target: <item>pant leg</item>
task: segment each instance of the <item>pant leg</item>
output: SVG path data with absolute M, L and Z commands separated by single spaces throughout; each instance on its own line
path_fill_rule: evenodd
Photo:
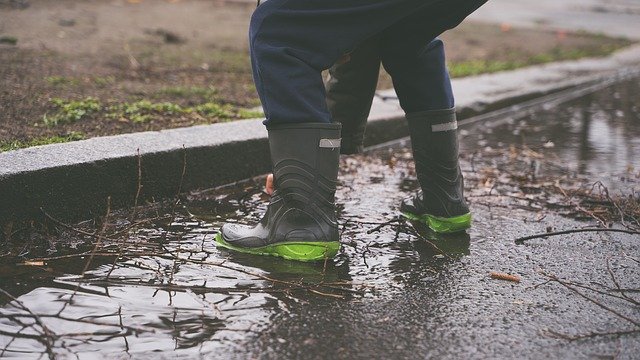
M 359 153 L 363 151 L 363 144 L 364 134 L 368 117 L 375 92 L 379 75 L 380 61 L 379 36 L 374 36 L 359 45 L 350 55 L 350 60 L 344 63 L 336 64 L 329 69 L 329 77 L 325 85 L 327 105 L 333 121 L 341 123 L 342 127 L 341 135 L 342 139 L 341 146 L 341 153 L 346 154 Z
M 395 90 L 398 96 L 401 106 L 406 113 L 412 113 L 430 110 L 447 109 L 453 108 L 455 104 L 450 78 L 446 66 L 443 42 L 438 38 L 424 45 L 420 45 L 420 51 L 405 51 L 401 52 L 404 56 L 400 55 L 396 49 L 385 48 L 383 52 L 382 61 L 386 71 L 391 75 Z
M 448 29 L 456 26 L 469 14 L 483 4 L 486 0 L 463 2 L 456 11 L 446 12 L 447 4 L 439 4 L 425 11 L 434 11 L 444 14 L 439 18 L 435 19 L 429 28 L 424 27 L 424 14 L 416 13 L 395 24 L 383 32 L 381 43 L 381 56 L 383 65 L 392 78 L 401 106 L 406 113 L 411 113 L 432 110 L 453 108 L 455 104 L 449 76 L 446 66 L 444 48 L 442 41 L 438 39 L 429 42 L 429 35 L 432 39 L 441 34 L 437 32 L 428 32 L 437 29 Z
M 270 0 L 256 8 L 251 20 L 250 33 L 251 57 L 256 87 L 265 110 L 266 124 L 312 122 L 330 122 L 331 118 L 327 108 L 321 71 L 328 68 L 343 54 L 357 47 L 359 43 L 413 14 L 421 13 L 421 26 L 417 27 L 416 38 L 431 39 L 452 26 L 454 22 L 443 22 L 443 18 L 463 19 L 485 0 L 274 0 Z

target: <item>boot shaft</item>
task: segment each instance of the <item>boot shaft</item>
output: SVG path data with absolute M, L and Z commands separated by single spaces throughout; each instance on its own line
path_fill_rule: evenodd
M 254 226 L 235 224 L 225 224 L 216 240 L 220 246 L 247 253 L 274 255 L 296 260 L 311 261 L 335 256 L 339 248 L 339 236 L 334 199 L 336 190 L 340 144 L 340 124 L 311 123 L 307 124 L 288 124 L 268 127 L 270 148 L 273 167 L 275 189 L 266 212 L 260 222 Z
M 268 128 L 275 189 L 274 196 L 277 200 L 282 197 L 289 201 L 301 202 L 308 205 L 313 204 L 322 208 L 326 207 L 333 208 L 338 172 L 338 164 L 340 152 L 340 124 L 292 124 L 272 126 Z
M 335 240 L 339 239 L 336 215 L 335 199 L 340 151 L 340 124 L 322 124 L 310 123 L 272 126 L 268 128 L 275 189 L 270 202 L 268 213 L 263 220 L 264 227 L 270 229 L 269 243 L 285 241 L 320 241 Z
M 459 149 L 457 135 L 457 125 L 455 109 L 436 110 L 409 114 L 407 116 L 417 177 L 423 193 L 414 200 L 417 211 L 441 217 L 451 217 L 468 213 L 469 209 L 465 201 L 463 191 L 463 177 L 459 165 L 458 157 Z
M 421 157 L 427 157 L 433 159 L 433 162 L 451 164 L 457 164 L 459 149 L 457 137 L 457 121 L 454 107 L 450 109 L 436 110 L 407 114 L 406 116 L 408 123 L 411 140 L 414 153 Z

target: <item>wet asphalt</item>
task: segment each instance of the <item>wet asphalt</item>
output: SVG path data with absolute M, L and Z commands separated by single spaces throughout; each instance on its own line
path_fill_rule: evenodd
M 466 178 L 466 191 L 474 216 L 474 225 L 468 233 L 438 237 L 423 227 L 396 220 L 398 203 L 418 188 L 407 142 L 400 141 L 361 155 L 343 157 L 337 198 L 343 246 L 338 258 L 325 264 L 307 264 L 217 250 L 212 241 L 224 221 L 255 222 L 265 210 L 266 198 L 259 186 L 244 182 L 224 189 L 192 193 L 171 223 L 156 222 L 131 231 L 125 239 L 127 246 L 149 253 L 118 259 L 97 257 L 82 277 L 82 261 L 71 259 L 52 260 L 36 266 L 4 264 L 0 287 L 10 291 L 57 335 L 52 348 L 58 358 L 178 358 L 425 359 L 532 359 L 637 358 L 640 351 L 640 262 L 640 236 L 605 232 L 578 233 L 534 239 L 518 245 L 515 240 L 521 236 L 597 225 L 591 217 L 577 219 L 570 207 L 546 208 L 521 198 L 544 185 L 587 186 L 601 180 L 613 193 L 629 196 L 637 202 L 640 179 L 640 109 L 634 96 L 640 89 L 636 78 L 555 107 L 538 109 L 461 128 L 462 167 Z M 26 312 L 13 302 L 5 302 L 0 309 L 0 347 L 5 349 L 2 356 L 21 358 L 48 356 L 37 326 L 24 328 L 14 317 Z M 80 250 L 89 245 L 63 231 L 57 235 Z M 491 271 L 519 276 L 520 282 L 492 279 Z M 181 254 L 184 261 L 173 261 L 165 254 Z M 110 221 L 127 224 L 125 216 Z M 634 332 L 608 336 L 603 333 Z M 64 251 L 51 249 L 53 256 Z
M 640 355 L 640 335 L 594 337 L 571 341 L 559 337 L 639 329 L 635 325 L 605 310 L 604 306 L 638 321 L 640 310 L 637 305 L 583 288 L 577 289 L 595 302 L 584 298 L 558 283 L 547 281 L 550 275 L 599 289 L 614 286 L 610 269 L 622 288 L 637 288 L 640 283 L 640 267 L 637 260 L 640 236 L 611 233 L 581 233 L 537 239 L 518 245 L 514 241 L 517 237 L 554 230 L 585 227 L 590 223 L 559 216 L 548 210 L 516 209 L 481 205 L 471 200 L 475 223 L 467 236 L 427 237 L 448 255 L 444 257 L 425 242 L 410 236 L 391 242 L 392 230 L 373 238 L 360 232 L 343 234 L 343 240 L 388 245 L 382 248 L 350 251 L 344 266 L 353 265 L 365 273 L 379 274 L 373 284 L 383 284 L 380 293 L 351 301 L 316 301 L 292 306 L 287 313 L 276 317 L 266 330 L 238 354 L 242 358 L 246 351 L 255 358 L 494 358 L 506 359 L 527 358 L 602 358 L 635 359 Z M 640 124 L 639 109 L 631 94 L 639 90 L 636 80 L 592 94 L 559 107 L 526 115 L 520 119 L 503 119 L 462 130 L 463 150 L 467 155 L 487 150 L 509 151 L 513 146 L 533 148 L 585 175 L 587 181 L 602 181 L 626 194 L 637 190 L 638 182 L 627 175 L 630 168 L 638 169 Z M 365 216 L 372 209 L 383 218 L 397 208 L 399 194 L 407 190 L 406 169 L 373 167 L 371 158 L 383 159 L 397 153 L 382 150 L 369 155 L 356 172 L 342 175 L 343 184 L 353 184 L 338 198 L 345 204 L 343 213 Z M 490 279 L 492 270 L 519 276 L 521 283 Z M 559 170 L 543 165 L 541 171 L 551 177 Z M 470 161 L 462 161 L 466 173 L 472 172 Z M 478 188 L 468 190 L 468 194 L 479 194 Z M 369 183 L 358 183 L 362 177 L 369 178 Z
M 534 2 L 523 0 L 490 0 L 471 16 L 470 18 L 482 21 L 540 28 L 581 31 L 605 34 L 611 36 L 621 36 L 636 39 L 640 38 L 640 27 L 636 25 L 640 19 L 640 2 L 633 0 L 566 0 L 562 1 L 546 0 L 541 0 Z

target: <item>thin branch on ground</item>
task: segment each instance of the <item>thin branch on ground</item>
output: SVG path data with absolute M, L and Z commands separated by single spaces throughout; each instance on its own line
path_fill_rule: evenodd
M 626 330 L 607 332 L 591 332 L 583 334 L 574 335 L 570 335 L 558 332 L 551 330 L 545 330 L 546 333 L 554 337 L 570 341 L 574 341 L 587 339 L 608 336 L 619 336 L 636 334 L 640 333 L 640 329 L 636 329 L 632 330 Z
M 105 214 L 100 228 L 96 235 L 97 240 L 82 270 L 81 275 L 84 278 L 86 272 L 89 268 L 95 256 L 94 254 L 96 253 L 102 243 L 103 234 L 106 230 L 111 210 L 111 196 L 107 197 L 107 202 Z M 75 289 L 69 298 L 64 304 L 57 314 L 60 315 L 67 307 L 72 301 L 80 287 L 82 283 L 78 283 Z
M 587 296 L 565 281 L 559 278 L 554 275 L 545 273 L 544 271 L 539 271 L 540 274 L 544 276 L 550 280 L 558 283 L 579 296 L 618 317 L 629 322 L 640 329 L 640 322 L 631 318 L 604 304 L 594 299 Z
M 130 222 L 134 222 L 136 218 L 137 214 L 138 203 L 142 188 L 142 176 L 141 157 L 140 150 L 138 147 L 137 152 L 137 184 L 132 213 L 130 217 Z
M 53 332 L 45 325 L 40 316 L 39 316 L 33 312 L 18 299 L 3 289 L 0 288 L 0 293 L 1 293 L 12 301 L 17 304 L 20 309 L 26 312 L 31 315 L 36 324 L 43 330 L 41 332 L 43 336 L 37 339 L 44 344 L 47 353 L 50 359 L 55 359 L 55 354 L 53 351 L 53 347 L 55 343 L 55 333 Z
M 549 232 L 531 235 L 518 238 L 514 240 L 516 244 L 521 244 L 528 240 L 540 238 L 544 238 L 552 236 L 563 235 L 575 233 L 592 232 L 615 232 L 628 234 L 635 235 L 640 235 L 640 232 L 631 230 L 624 229 L 608 228 L 584 228 L 580 229 L 574 229 L 559 231 Z
M 620 285 L 615 274 L 611 268 L 610 263 L 610 259 L 608 256 L 606 259 L 606 263 L 607 271 L 617 291 L 620 293 L 621 297 L 630 302 L 636 305 L 640 306 L 640 302 L 639 302 L 633 298 L 632 298 L 626 294 L 624 290 Z
M 369 234 L 380 231 L 383 228 L 387 226 L 396 225 L 401 225 L 406 223 L 404 218 L 400 216 L 397 216 L 392 219 L 388 221 L 380 223 L 375 227 L 374 228 L 367 231 L 366 233 Z M 367 224 L 371 224 L 373 223 L 369 223 Z

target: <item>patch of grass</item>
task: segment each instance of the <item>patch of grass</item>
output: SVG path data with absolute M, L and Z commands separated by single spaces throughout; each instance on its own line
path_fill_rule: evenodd
M 216 103 L 208 102 L 193 107 L 193 110 L 199 114 L 206 117 L 214 117 L 218 118 L 225 119 L 233 118 L 234 116 L 231 105 L 224 105 Z
M 60 135 L 44 137 L 40 137 L 28 140 L 23 141 L 19 140 L 7 141 L 0 142 L 0 152 L 4 152 L 24 148 L 42 145 L 46 145 L 50 144 L 61 143 L 76 141 L 85 139 L 85 135 L 80 132 L 72 132 L 65 135 Z
M 68 86 L 75 86 L 79 84 L 80 82 L 78 79 L 70 77 L 58 76 L 50 76 L 45 78 L 45 81 L 49 84 L 53 86 L 61 86 L 59 87 Z
M 124 114 L 133 114 L 147 112 L 152 112 L 171 115 L 172 114 L 176 114 L 188 112 L 186 109 L 177 104 L 171 103 L 169 102 L 153 103 L 147 100 L 142 100 L 132 103 L 125 103 L 121 105 L 121 109 L 123 110 Z
M 189 113 L 191 110 L 174 103 L 166 102 L 156 103 L 146 100 L 135 101 L 137 102 L 119 104 L 109 107 L 110 113 L 106 116 L 113 118 L 126 119 L 135 123 L 143 123 L 151 120 L 153 115 L 172 115 Z
M 467 60 L 469 61 L 455 62 L 448 64 L 449 73 L 453 78 L 460 77 L 472 76 L 486 73 L 495 73 L 493 72 L 512 70 L 524 66 L 524 63 L 517 61 L 505 61 L 483 60 Z
M 218 92 L 213 86 L 206 87 L 190 86 L 192 87 L 180 86 L 174 86 L 170 87 L 165 87 L 159 90 L 154 94 L 159 95 L 164 95 L 181 98 L 199 97 L 205 99 L 209 100 L 213 100 L 217 96 Z
M 99 76 L 93 78 L 93 83 L 97 86 L 101 88 L 114 84 L 116 80 L 114 76 Z
M 238 117 L 242 119 L 264 118 L 264 113 L 261 111 L 257 111 L 249 109 L 239 109 L 238 112 Z
M 572 60 L 588 57 L 604 57 L 625 46 L 628 46 L 632 42 L 620 40 L 618 43 L 613 43 L 583 48 L 566 48 L 558 46 L 553 48 L 546 52 L 537 54 L 524 54 L 515 52 L 510 56 L 511 60 L 470 60 L 458 62 L 449 62 L 448 67 L 451 77 L 462 77 L 511 70 L 528 66 L 542 64 L 559 61 Z
M 57 107 L 57 111 L 53 116 L 43 115 L 43 122 L 48 126 L 53 126 L 61 124 L 66 124 L 73 123 L 80 120 L 90 114 L 100 111 L 102 107 L 101 103 L 96 98 L 88 97 L 82 100 L 66 100 L 58 98 L 51 99 L 50 102 Z
M 13 45 L 17 45 L 18 39 L 16 38 L 17 37 L 4 35 L 5 36 L 0 36 L 0 44 L 6 44 Z
M 169 102 L 160 102 L 156 103 L 146 100 L 141 100 L 131 103 L 125 103 L 114 105 L 108 108 L 109 113 L 106 115 L 111 118 L 124 119 L 136 123 L 142 123 L 150 121 L 156 116 L 187 115 L 212 119 L 222 120 L 241 119 L 260 116 L 263 114 L 247 109 L 237 108 L 229 104 L 222 104 L 214 102 L 206 102 L 191 107 L 187 106 L 182 106 Z

